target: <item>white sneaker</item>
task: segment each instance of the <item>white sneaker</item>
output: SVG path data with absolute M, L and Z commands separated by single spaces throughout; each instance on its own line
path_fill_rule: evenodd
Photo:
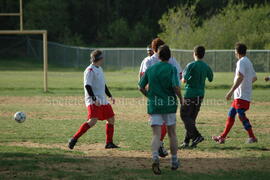
M 257 138 L 248 138 L 246 142 L 248 144 L 257 143 L 258 142 Z

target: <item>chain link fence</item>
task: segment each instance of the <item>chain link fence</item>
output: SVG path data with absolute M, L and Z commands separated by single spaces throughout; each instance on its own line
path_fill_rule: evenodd
M 48 44 L 48 60 L 49 64 L 61 67 L 85 68 L 89 64 L 90 54 L 94 49 L 92 48 L 79 47 L 63 45 L 58 43 L 50 42 Z M 104 65 L 104 69 L 109 70 L 116 70 L 131 69 L 135 71 L 138 70 L 142 60 L 147 56 L 146 48 L 98 48 L 103 51 L 105 59 Z M 17 57 L 24 56 L 36 59 L 38 61 L 42 62 L 43 57 L 42 46 L 42 41 L 31 39 L 26 36 L 22 38 L 14 37 L 13 38 L 7 37 L 1 37 L 0 50 L 0 61 L 2 56 L 18 54 Z M 215 72 L 234 72 L 236 59 L 234 55 L 234 50 L 207 50 L 204 60 L 208 63 Z M 254 67 L 257 72 L 270 72 L 270 50 L 249 50 L 247 55 L 253 63 Z M 183 69 L 186 65 L 186 64 L 193 60 L 193 50 L 184 50 L 172 49 L 172 54 L 179 62 Z

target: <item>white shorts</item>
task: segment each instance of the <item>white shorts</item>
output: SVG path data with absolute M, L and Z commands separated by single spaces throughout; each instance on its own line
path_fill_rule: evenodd
M 149 121 L 151 126 L 157 125 L 161 125 L 160 126 L 164 124 L 164 123 L 168 126 L 175 125 L 176 123 L 176 113 L 170 113 L 166 114 L 150 114 L 150 116 Z

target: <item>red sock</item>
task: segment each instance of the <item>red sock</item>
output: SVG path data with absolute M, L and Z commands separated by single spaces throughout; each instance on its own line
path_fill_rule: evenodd
M 229 133 L 231 129 L 234 124 L 235 120 L 236 119 L 229 116 L 227 119 L 225 128 L 222 134 L 221 133 L 221 137 L 226 138 L 227 134 Z
M 106 126 L 106 144 L 113 142 L 114 129 L 114 125 L 107 123 Z
M 250 138 L 255 138 L 255 136 L 253 132 L 252 128 L 248 129 L 247 131 Z
M 77 132 L 73 137 L 75 139 L 79 139 L 90 127 L 86 121 L 85 123 L 83 123 Z
M 161 136 L 160 141 L 163 141 L 165 137 L 167 132 L 167 128 L 165 122 L 161 127 Z

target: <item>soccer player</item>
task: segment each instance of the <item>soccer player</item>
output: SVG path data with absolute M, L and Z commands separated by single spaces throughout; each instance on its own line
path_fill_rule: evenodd
M 265 77 L 265 81 L 270 81 L 270 75 L 269 77 Z
M 177 149 L 176 124 L 176 114 L 178 101 L 176 95 L 177 95 L 182 104 L 182 98 L 181 96 L 179 79 L 178 77 L 176 68 L 170 64 L 168 62 L 171 56 L 170 48 L 166 45 L 164 45 L 159 47 L 158 56 L 161 61 L 147 69 L 144 75 L 140 81 L 139 86 L 140 90 L 148 99 L 147 111 L 150 116 L 149 120 L 152 128 L 153 133 L 152 144 L 152 157 L 153 161 L 152 165 L 152 169 L 155 174 L 161 174 L 161 171 L 159 167 L 159 154 L 161 131 L 161 127 L 165 121 L 165 123 L 168 129 L 168 133 L 170 144 L 171 156 L 171 169 L 176 170 L 179 166 L 179 161 L 177 155 Z M 147 83 L 149 87 L 147 91 L 146 89 Z
M 225 140 L 235 121 L 235 117 L 238 113 L 238 116 L 249 136 L 247 143 L 253 143 L 257 142 L 257 138 L 255 137 L 249 120 L 246 116 L 245 112 L 249 109 L 250 105 L 252 90 L 252 85 L 257 79 L 256 74 L 254 70 L 252 62 L 246 57 L 246 52 L 247 48 L 245 44 L 240 43 L 236 43 L 235 48 L 235 55 L 237 59 L 235 75 L 234 82 L 231 88 L 226 96 L 226 100 L 230 100 L 232 95 L 234 94 L 234 99 L 231 105 L 228 115 L 225 128 L 223 132 L 220 136 L 214 136 L 211 138 L 219 144 L 225 143 Z
M 146 61 L 145 62 L 141 72 L 142 74 L 149 68 L 153 65 L 161 61 L 159 58 L 158 53 L 158 49 L 160 46 L 166 44 L 160 38 L 156 38 L 152 41 L 151 45 L 152 49 L 154 52 L 154 54 Z M 164 146 L 164 145 L 163 141 L 167 133 L 166 123 L 165 125 L 164 123 L 161 129 L 161 136 L 160 141 L 159 156 L 161 157 L 165 157 L 169 154 Z M 179 79 L 181 78 L 182 70 L 179 63 L 178 63 L 174 57 L 170 57 L 168 63 L 174 66 L 177 70 L 177 74 Z
M 183 149 L 191 147 L 191 148 L 195 148 L 199 142 L 203 142 L 204 138 L 196 128 L 196 119 L 199 112 L 201 104 L 203 100 L 205 92 L 205 83 L 206 77 L 211 83 L 213 79 L 213 73 L 211 69 L 203 60 L 205 53 L 205 48 L 202 46 L 196 46 L 193 53 L 194 61 L 188 64 L 184 70 L 182 82 L 187 84 L 185 86 L 184 102 L 181 108 L 181 118 L 184 123 L 186 131 L 185 138 L 183 144 L 178 148 Z M 189 146 L 190 140 L 192 140 L 192 144 Z
M 114 122 L 115 122 L 113 109 L 107 100 L 106 95 L 110 98 L 114 105 L 115 101 L 105 83 L 105 79 L 101 65 L 103 62 L 103 56 L 101 50 L 96 50 L 91 53 L 91 59 L 92 63 L 88 66 L 84 72 L 84 83 L 85 101 L 88 111 L 88 118 L 87 122 L 83 123 L 79 129 L 70 140 L 68 146 L 71 149 L 73 149 L 78 140 L 87 130 L 91 128 L 96 124 L 98 120 L 107 120 L 106 127 L 106 149 L 111 148 L 118 148 L 118 146 L 113 143 L 114 127 Z
M 139 80 L 140 80 L 146 70 L 145 68 L 147 67 L 145 65 L 146 63 L 154 53 L 151 47 L 151 45 L 148 45 L 147 48 L 147 52 L 148 56 L 145 58 L 144 59 L 141 64 L 139 72 Z

